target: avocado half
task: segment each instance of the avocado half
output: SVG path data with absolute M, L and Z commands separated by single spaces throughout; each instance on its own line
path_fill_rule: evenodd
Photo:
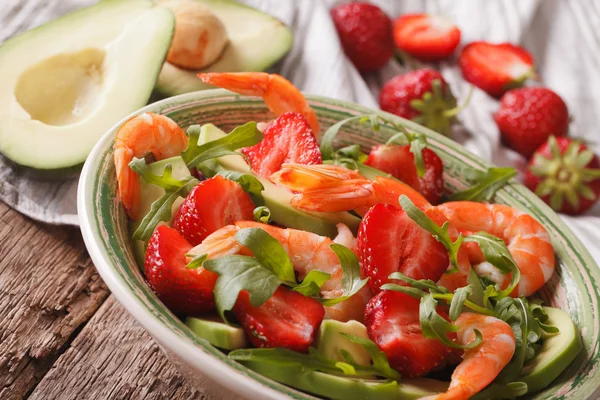
M 293 41 L 293 36 L 291 30 L 279 20 L 254 8 L 236 2 L 232 0 L 196 0 L 212 11 L 225 27 L 229 38 L 229 42 L 222 55 L 216 62 L 201 70 L 193 71 L 179 68 L 165 61 L 155 89 L 162 95 L 171 96 L 210 88 L 214 86 L 203 84 L 196 75 L 201 72 L 255 72 L 264 71 L 281 59 L 291 48 Z M 157 4 L 163 4 L 171 0 L 157 0 Z
M 152 92 L 153 87 L 169 47 L 174 28 L 174 17 L 170 11 L 147 0 L 107 0 L 73 13 L 6 41 L 0 49 L 0 151 L 15 163 L 38 170 L 59 171 L 82 164 L 98 139 L 119 120 L 146 104 Z

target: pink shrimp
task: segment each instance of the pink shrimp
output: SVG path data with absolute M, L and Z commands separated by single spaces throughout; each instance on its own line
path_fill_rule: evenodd
M 120 127 L 116 134 L 114 157 L 118 186 L 119 198 L 131 220 L 137 219 L 139 211 L 140 195 L 140 184 L 138 175 L 128 166 L 134 157 L 142 157 L 151 152 L 157 160 L 177 156 L 187 147 L 188 138 L 181 128 L 171 119 L 162 115 L 151 113 L 144 113 L 131 118 Z
M 462 345 L 470 344 L 476 338 L 475 329 L 482 334 L 482 342 L 479 346 L 464 351 L 462 362 L 455 368 L 448 391 L 444 393 L 423 398 L 429 400 L 462 400 L 467 399 L 480 391 L 492 382 L 511 359 L 516 347 L 516 341 L 511 327 L 505 322 L 494 317 L 473 313 L 462 313 L 454 323 L 461 328 L 457 333 L 457 342 Z
M 437 207 L 458 230 L 467 233 L 477 231 L 485 231 L 504 240 L 521 273 L 521 279 L 512 294 L 514 296 L 528 296 L 534 293 L 544 285 L 553 274 L 555 267 L 554 251 L 549 235 L 543 226 L 531 216 L 519 210 L 505 205 L 495 204 L 488 204 L 466 201 L 443 203 Z M 506 288 L 510 281 L 510 274 L 501 274 L 498 269 L 486 262 L 478 246 L 470 243 L 465 243 L 471 261 L 478 275 L 487 277 L 497 283 L 502 288 Z
M 233 237 L 238 230 L 245 228 L 260 228 L 264 230 L 280 242 L 288 254 L 299 279 L 303 280 L 310 271 L 316 269 L 330 274 L 330 279 L 324 283 L 321 289 L 321 295 L 325 298 L 333 298 L 343 295 L 341 284 L 342 273 L 338 258 L 329 246 L 334 242 L 329 238 L 317 235 L 309 232 L 293 229 L 286 229 L 251 221 L 239 221 L 234 224 L 223 227 L 210 235 L 199 245 L 193 248 L 189 253 L 197 255 L 207 254 L 209 259 L 234 254 L 248 254 L 249 250 L 237 242 Z M 355 320 L 362 321 L 364 316 L 364 310 L 372 295 L 366 285 L 363 289 L 348 299 L 330 307 L 325 307 L 327 315 L 330 318 L 342 321 Z M 353 246 L 355 240 L 348 228 L 339 223 L 338 227 L 339 233 L 334 241 L 347 246 Z
M 355 210 L 362 215 L 372 206 L 376 204 L 388 204 L 399 206 L 398 200 L 400 195 L 407 195 L 418 208 L 427 209 L 432 207 L 428 201 L 419 193 L 409 186 L 396 180 L 382 177 L 377 177 L 375 181 L 368 180 L 355 171 L 349 170 L 343 167 L 334 165 L 315 165 L 283 164 L 281 170 L 271 175 L 270 180 L 277 184 L 299 193 L 293 198 L 291 203 L 294 207 L 308 211 L 333 212 Z
M 313 109 L 308 104 L 304 96 L 291 82 L 279 75 L 275 74 L 269 74 L 262 72 L 241 72 L 239 73 L 201 73 L 197 75 L 202 81 L 202 82 L 224 88 L 243 95 L 259 96 L 263 97 L 265 103 L 269 109 L 277 115 L 280 115 L 286 112 L 297 112 L 303 115 L 308 122 L 316 138 L 318 139 L 320 129 L 318 121 Z

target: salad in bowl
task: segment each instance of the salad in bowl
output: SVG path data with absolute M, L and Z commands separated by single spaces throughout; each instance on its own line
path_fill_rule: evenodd
M 194 119 L 149 112 L 138 113 L 115 128 L 114 151 L 101 167 L 114 173 L 116 209 L 128 221 L 120 228 L 152 294 L 186 325 L 187 332 L 232 366 L 315 396 L 336 399 L 511 399 L 532 395 L 550 386 L 576 360 L 584 360 L 581 326 L 553 295 L 562 274 L 560 260 L 566 254 L 565 245 L 555 238 L 557 227 L 547 227 L 536 214 L 496 201 L 513 182 L 514 171 L 508 168 L 461 169 L 471 184 L 466 189 L 444 170 L 447 166 L 418 125 L 381 113 L 367 113 L 330 121 L 328 130 L 299 90 L 281 76 L 262 73 L 200 73 L 202 81 L 242 94 L 261 97 L 275 118 L 257 121 L 250 112 L 244 123 L 231 126 L 216 123 L 228 110 L 214 112 L 215 123 L 193 124 Z M 383 140 L 367 149 L 356 132 L 368 130 Z

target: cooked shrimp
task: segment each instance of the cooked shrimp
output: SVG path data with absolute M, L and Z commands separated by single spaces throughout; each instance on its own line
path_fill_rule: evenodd
M 249 250 L 237 242 L 233 237 L 238 230 L 245 228 L 261 228 L 278 240 L 288 254 L 299 279 L 303 280 L 310 271 L 315 269 L 330 274 L 330 279 L 324 283 L 321 289 L 321 295 L 325 298 L 333 298 L 343 295 L 341 284 L 342 273 L 338 258 L 329 246 L 334 243 L 330 238 L 317 235 L 309 232 L 293 229 L 286 229 L 251 221 L 239 221 L 234 224 L 223 227 L 210 235 L 199 245 L 194 248 L 188 253 L 198 255 L 207 254 L 209 258 L 215 258 L 227 255 L 238 254 L 249 254 Z M 350 298 L 331 307 L 325 307 L 328 317 L 342 321 L 354 320 L 362 321 L 366 304 L 371 298 L 370 290 L 366 287 Z M 340 231 L 339 238 L 348 241 L 346 227 L 341 224 L 337 226 Z
M 291 82 L 279 75 L 275 74 L 269 74 L 262 72 L 242 72 L 240 73 L 201 73 L 197 75 L 202 81 L 202 82 L 224 88 L 243 95 L 259 96 L 263 97 L 265 103 L 269 109 L 277 115 L 280 115 L 286 112 L 296 112 L 300 113 L 305 117 L 311 128 L 316 138 L 318 139 L 320 130 L 318 121 L 313 109 L 308 104 L 304 96 Z
M 516 341 L 511 327 L 503 321 L 494 317 L 473 313 L 462 313 L 454 323 L 461 328 L 457 333 L 457 342 L 462 345 L 467 345 L 475 339 L 475 329 L 482 334 L 482 344 L 472 349 L 465 349 L 462 362 L 455 368 L 448 391 L 439 395 L 429 396 L 424 399 L 431 400 L 464 400 L 469 398 L 480 391 L 492 382 L 511 359 L 515 351 Z
M 373 181 L 364 178 L 358 172 L 349 170 L 343 167 L 334 165 L 315 165 L 283 164 L 281 170 L 271 175 L 270 180 L 277 184 L 300 193 L 293 197 L 291 203 L 294 207 L 308 211 L 333 212 L 355 210 L 362 215 L 372 206 L 376 204 L 388 204 L 399 206 L 398 200 L 400 195 L 407 195 L 417 207 L 424 209 L 431 207 L 430 203 L 419 193 L 408 185 L 393 179 L 378 177 Z
M 554 272 L 555 265 L 554 250 L 549 235 L 543 226 L 531 216 L 519 210 L 505 205 L 495 204 L 488 204 L 466 201 L 459 201 L 442 204 L 436 207 L 445 215 L 454 227 L 463 232 L 485 231 L 504 240 L 521 273 L 521 279 L 511 296 L 528 296 L 534 293 L 548 281 Z M 475 269 L 479 276 L 485 276 L 497 283 L 502 288 L 506 288 L 510 281 L 510 274 L 501 274 L 497 269 L 486 262 L 478 246 L 468 243 L 465 247 L 469 253 L 469 257 Z
M 134 157 L 142 157 L 151 152 L 157 160 L 177 156 L 187 147 L 188 139 L 183 130 L 172 120 L 165 116 L 152 113 L 144 113 L 131 118 L 120 127 L 116 134 L 114 158 L 118 185 L 119 198 L 131 220 L 137 219 L 139 211 L 140 195 L 140 184 L 138 175 L 128 166 Z
M 445 273 L 437 283 L 438 285 L 446 288 L 453 292 L 457 289 L 468 285 L 468 277 L 472 268 L 468 252 L 463 244 L 459 250 L 457 255 L 458 271 L 451 273 Z M 456 237 L 451 236 L 452 241 L 456 240 Z M 452 269 L 454 265 L 450 264 L 448 268 Z

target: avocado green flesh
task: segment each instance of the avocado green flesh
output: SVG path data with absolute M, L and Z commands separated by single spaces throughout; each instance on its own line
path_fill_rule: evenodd
M 345 361 L 339 350 L 346 350 L 358 364 L 367 366 L 371 364 L 371 358 L 362 345 L 352 342 L 341 334 L 348 334 L 368 339 L 367 329 L 364 325 L 357 321 L 353 320 L 342 322 L 330 319 L 325 319 L 321 324 L 316 340 L 316 350 L 325 357 L 337 361 Z
M 233 155 L 221 157 L 217 160 L 221 167 L 227 170 L 242 172 L 255 176 L 264 186 L 262 193 L 266 205 L 270 210 L 273 221 L 288 228 L 310 231 L 316 234 L 333 238 L 337 235 L 336 223 L 345 223 L 355 234 L 361 219 L 346 212 L 330 213 L 320 213 L 306 212 L 292 207 L 290 203 L 293 194 L 287 190 L 252 172 L 242 157 Z M 203 144 L 220 138 L 226 135 L 223 131 L 211 124 L 202 126 L 198 144 Z
M 398 384 L 381 381 L 353 379 L 314 371 L 306 371 L 301 366 L 252 362 L 243 362 L 247 367 L 273 380 L 303 391 L 316 395 L 337 400 L 362 400 L 367 399 L 388 400 L 407 400 L 418 399 L 425 396 L 441 393 L 447 390 L 448 384 L 437 380 L 423 378 L 417 379 L 404 379 Z
M 243 329 L 224 323 L 218 317 L 210 318 L 211 317 L 201 318 L 187 317 L 185 323 L 195 334 L 204 339 L 214 346 L 226 350 L 233 350 L 248 347 L 248 343 Z
M 153 202 L 165 194 L 165 190 L 156 185 L 146 183 L 140 178 L 140 210 L 138 219 L 134 221 L 129 221 L 129 233 L 133 234 L 140 224 L 145 215 L 147 215 L 151 208 Z M 172 165 L 172 177 L 179 179 L 190 176 L 190 173 L 184 161 L 180 156 L 176 156 L 149 164 L 150 170 L 157 175 L 162 175 L 167 164 Z M 139 240 L 133 240 L 133 247 L 135 258 L 139 266 L 143 266 L 145 255 L 145 250 L 146 242 Z M 179 198 L 172 206 L 172 215 L 173 217 L 184 199 Z
M 58 19 L 6 41 L 0 48 L 0 113 L 0 151 L 11 160 L 20 165 L 43 171 L 64 170 L 81 165 L 99 138 L 121 119 L 146 104 L 168 49 L 174 28 L 174 19 L 171 12 L 147 0 L 112 1 L 105 1 Z
M 280 21 L 258 10 L 231 0 L 196 0 L 210 9 L 225 27 L 229 38 L 229 42 L 220 58 L 215 62 L 202 70 L 192 71 L 179 68 L 165 61 L 156 86 L 156 90 L 164 95 L 171 96 L 215 87 L 203 84 L 196 75 L 201 72 L 246 72 L 263 71 L 273 65 L 287 53 L 293 44 L 293 36 L 291 30 Z M 169 0 L 159 0 L 159 4 Z
M 569 365 L 575 359 L 582 349 L 582 342 L 576 327 L 567 313 L 559 309 L 544 306 L 549 318 L 546 323 L 557 327 L 561 331 L 556 335 L 544 334 L 544 341 L 541 349 L 534 359 L 524 366 L 522 373 L 523 374 L 518 380 L 527 383 L 529 392 L 536 392 L 550 385 Z

